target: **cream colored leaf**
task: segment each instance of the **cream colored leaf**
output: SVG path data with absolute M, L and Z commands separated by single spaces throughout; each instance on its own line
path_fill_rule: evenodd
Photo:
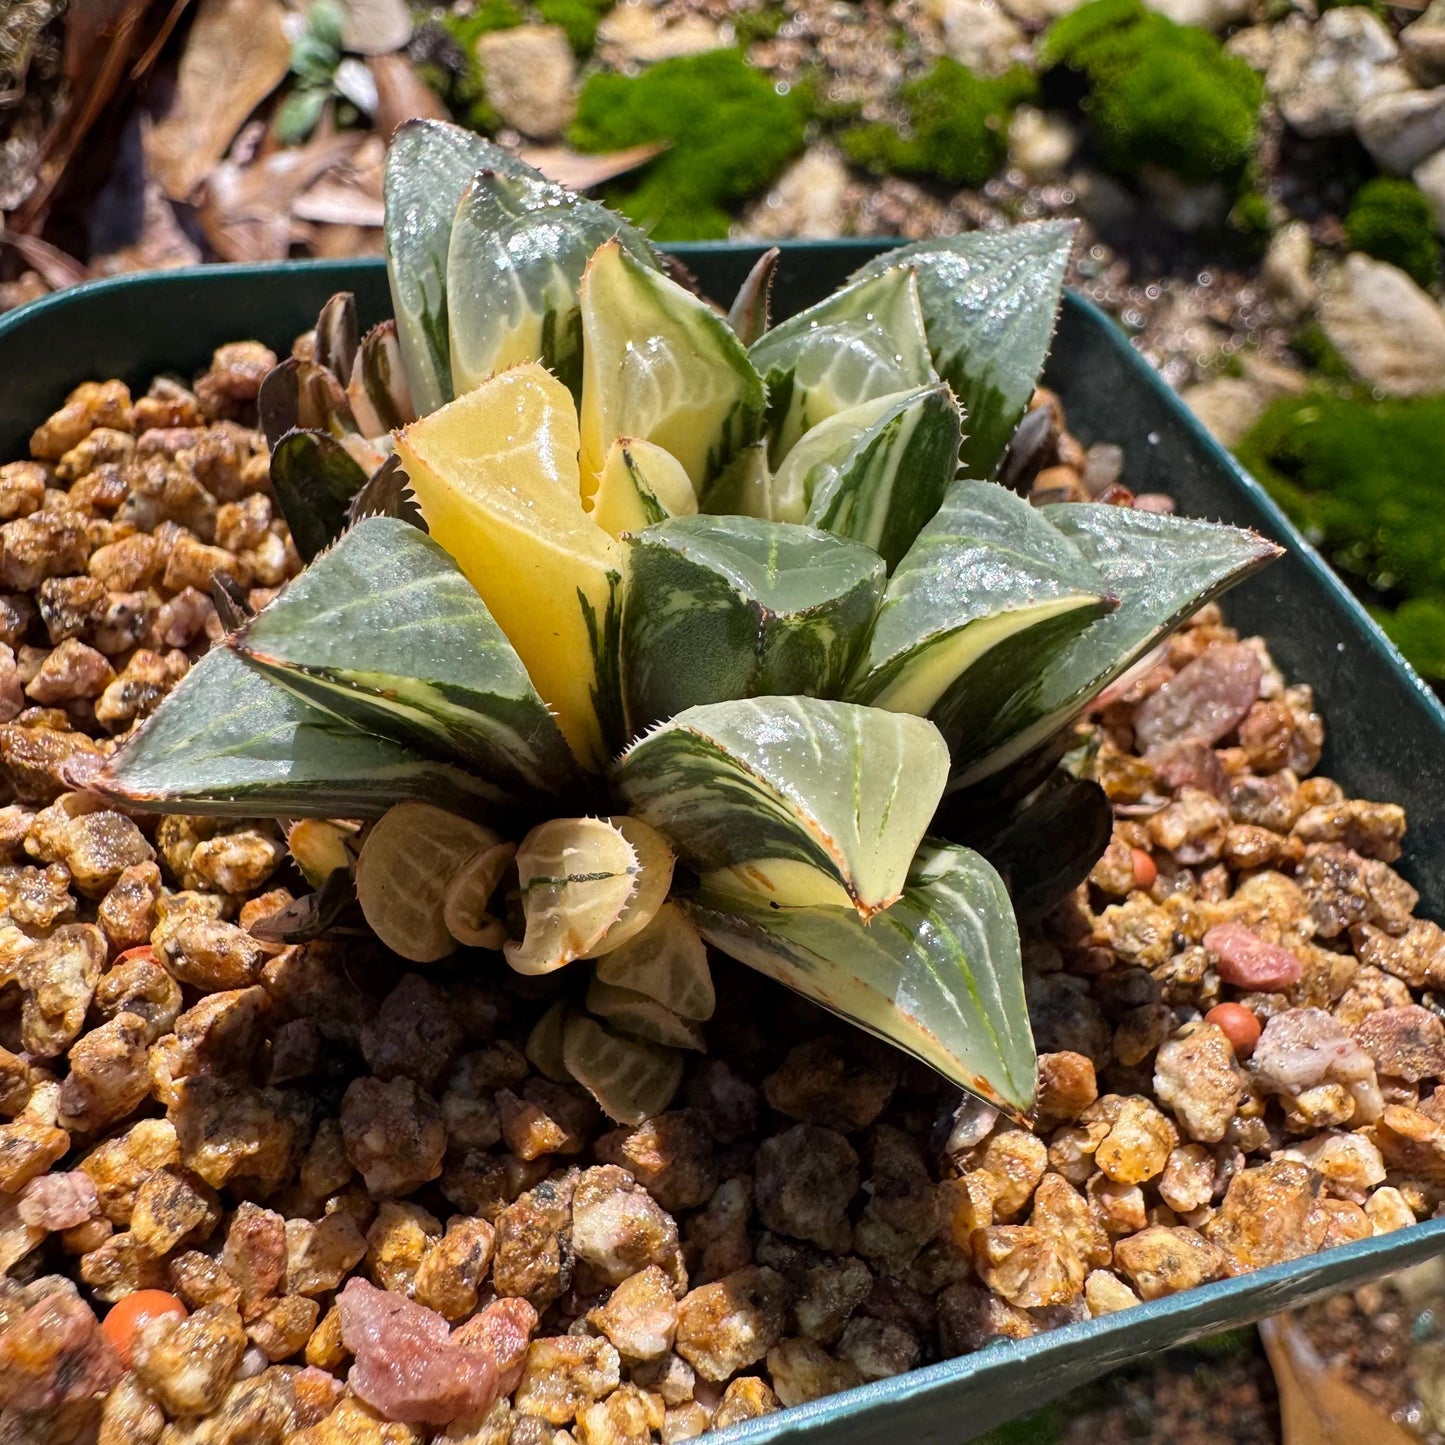
M 388 948 L 413 962 L 432 962 L 454 951 L 457 944 L 445 921 L 445 899 L 449 882 L 466 861 L 479 851 L 495 847 L 501 840 L 489 829 L 429 803 L 402 803 L 390 809 L 372 828 L 362 847 L 356 870 L 357 895 L 368 924 Z
M 596 978 L 606 984 L 616 985 L 653 999 L 684 1019 L 705 1020 L 712 1016 L 717 1002 L 703 938 L 680 907 L 671 902 L 664 903 L 651 923 L 627 943 L 598 960 Z
M 448 930 L 457 941 L 465 945 L 500 950 L 507 939 L 505 924 L 488 912 L 487 906 L 517 852 L 516 844 L 501 843 L 479 851 L 467 860 L 452 878 L 444 894 L 444 920 Z
M 685 1019 L 656 1001 L 630 989 L 602 982 L 594 976 L 587 994 L 587 1008 L 593 1014 L 606 1020 L 614 1028 L 633 1037 L 665 1046 L 706 1052 L 705 1040 L 700 1025 Z
M 665 837 L 656 829 L 634 817 L 623 815 L 609 818 L 608 822 L 619 831 L 635 851 L 638 862 L 635 891 L 617 921 L 609 928 L 600 942 L 585 956 L 601 957 L 623 946 L 648 927 L 664 903 L 670 890 L 675 866 L 675 856 Z
M 518 848 L 516 860 L 526 927 L 524 939 L 505 943 L 504 953 L 513 970 L 528 975 L 548 974 L 589 953 L 623 914 L 637 887 L 641 865 L 634 847 L 617 828 L 598 818 L 552 819 L 531 830 Z
M 683 1075 L 683 1056 L 679 1051 L 654 1044 L 621 1037 L 587 1015 L 574 1015 L 564 1026 L 564 1057 L 569 1074 L 590 1092 L 606 1114 L 620 1124 L 635 1125 L 668 1109 Z

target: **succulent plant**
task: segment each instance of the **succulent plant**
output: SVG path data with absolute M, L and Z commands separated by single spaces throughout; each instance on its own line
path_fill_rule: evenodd
M 1029 1107 L 1036 1078 L 1013 905 L 1040 907 L 1080 881 L 1108 832 L 1102 794 L 1058 766 L 1082 709 L 1192 611 L 1274 553 L 1258 536 L 1226 527 L 1091 503 L 1035 508 L 992 478 L 1030 398 L 1052 334 L 1071 231 L 1053 223 L 915 244 L 878 259 L 820 305 L 766 330 L 767 257 L 726 316 L 675 279 L 644 236 L 594 202 L 567 193 L 468 132 L 422 122 L 399 131 L 387 164 L 388 252 L 396 321 L 360 341 L 346 300 L 327 305 L 309 359 L 285 362 L 263 391 L 277 494 L 310 566 L 255 616 L 228 605 L 231 630 L 119 751 L 99 785 L 132 807 L 315 820 L 291 827 L 292 849 L 319 889 L 289 923 L 315 930 L 355 893 L 381 941 L 418 963 L 472 947 L 478 966 L 557 975 L 563 987 L 531 1037 L 538 1067 L 583 1082 L 615 1118 L 634 1121 L 667 1106 L 714 1003 L 708 944 L 917 1056 L 953 1082 L 1016 1115 Z

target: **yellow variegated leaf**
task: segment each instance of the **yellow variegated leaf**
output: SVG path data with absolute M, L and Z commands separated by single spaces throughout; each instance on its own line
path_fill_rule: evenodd
M 568 390 L 539 364 L 525 364 L 503 372 L 397 434 L 397 447 L 433 537 L 453 556 L 515 648 L 539 694 L 553 710 L 568 742 L 584 766 L 599 767 L 605 756 L 603 717 L 609 716 L 615 628 L 622 565 L 616 543 L 584 512 L 579 493 L 577 418 Z
M 672 516 L 696 514 L 698 507 L 697 496 L 682 464 L 663 448 L 642 440 L 621 438 L 613 444 L 604 463 L 592 501 L 592 515 L 595 522 L 614 539 L 626 532 L 635 532 Z
M 613 443 L 619 436 L 648 440 L 666 449 L 682 464 L 698 495 L 739 449 L 757 439 L 762 423 L 764 387 L 733 330 L 708 304 L 635 258 L 615 240 L 597 249 L 580 285 L 584 348 L 581 416 L 583 488 L 591 493 Z

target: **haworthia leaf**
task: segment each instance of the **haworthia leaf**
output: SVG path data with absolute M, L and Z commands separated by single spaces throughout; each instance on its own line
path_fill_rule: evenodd
M 354 293 L 338 292 L 329 299 L 319 314 L 315 330 L 316 359 L 319 365 L 333 373 L 344 388 L 348 385 L 359 341 L 359 326 Z
M 357 523 L 229 641 L 283 685 L 364 728 L 450 757 L 510 790 L 556 792 L 576 776 L 571 754 L 555 720 L 538 695 L 516 653 L 478 594 L 443 548 L 404 520 L 374 516 Z
M 960 768 L 952 786 L 961 788 L 986 778 L 1028 754 L 1072 720 L 1106 686 L 1199 607 L 1278 555 L 1279 549 L 1255 533 L 1219 524 L 1098 504 L 1061 504 L 1043 508 L 1044 517 L 1077 546 L 1119 602 L 1116 611 L 1098 620 L 1056 652 L 1043 668 L 1028 676 L 1024 658 L 1000 660 L 1014 677 L 1026 677 L 972 735 L 960 740 L 954 759 Z
M 834 907 L 773 908 L 760 901 L 723 896 L 705 890 L 685 905 L 708 943 L 924 1061 L 952 1082 L 1017 1116 L 1031 1107 L 1037 1069 L 1024 994 L 1019 939 L 1008 894 L 996 872 L 972 850 L 928 840 L 917 851 L 901 899 L 864 925 L 853 910 Z
M 229 648 L 217 647 L 203 657 L 137 732 L 130 737 L 92 785 L 132 809 L 230 816 L 274 815 L 349 818 L 379 816 L 399 801 L 414 800 L 485 812 L 505 801 L 497 789 L 468 773 L 351 726 L 264 677 Z
M 385 234 L 389 283 L 412 400 L 422 416 L 453 397 L 447 302 L 447 258 L 453 220 L 465 188 L 478 172 L 486 169 L 505 176 L 542 179 L 538 173 L 492 142 L 462 127 L 432 120 L 408 120 L 396 130 L 388 149 L 384 176 Z
M 665 449 L 681 462 L 699 495 L 737 452 L 760 436 L 764 405 L 764 387 L 733 330 L 707 303 L 638 260 L 618 242 L 610 242 L 595 252 L 581 284 L 581 307 L 584 348 L 581 423 L 583 486 L 599 474 L 612 443 L 619 437 L 647 440 Z
M 960 414 L 947 385 L 937 384 L 879 398 L 835 414 L 806 433 L 781 464 L 772 486 L 774 512 L 783 520 L 797 520 L 864 543 L 881 555 L 891 572 L 938 508 L 956 472 L 961 429 Z
M 526 363 L 500 373 L 399 433 L 396 445 L 432 534 L 456 561 L 510 641 L 581 763 L 599 769 L 621 743 L 616 647 L 620 616 L 621 550 L 583 509 L 577 459 L 579 444 L 576 410 L 567 389 L 538 363 Z
M 524 939 L 503 944 L 508 963 L 519 973 L 534 975 L 550 973 L 591 952 L 620 918 L 637 889 L 641 866 L 635 849 L 617 828 L 600 818 L 552 818 L 529 831 L 517 849 L 516 862 L 525 927 Z
M 852 904 L 864 918 L 893 902 L 902 889 L 910 861 L 941 797 L 947 773 L 947 751 L 933 724 L 912 716 L 808 697 L 766 697 L 689 708 L 634 744 L 613 767 L 613 780 L 630 811 L 665 833 L 684 862 L 717 888 L 754 894 L 779 905 Z
M 655 267 L 653 252 L 644 235 L 606 207 L 544 180 L 485 172 L 474 177 L 463 196 L 452 226 L 446 278 L 453 387 L 461 393 L 497 371 L 522 361 L 542 361 L 578 396 L 581 389 L 582 343 L 579 288 L 587 262 L 598 247 L 615 237 L 642 266 Z
M 699 510 L 712 515 L 744 515 L 778 521 L 772 499 L 773 475 L 768 458 L 768 441 L 761 438 L 737 453 L 701 496 Z
M 277 500 L 300 556 L 308 562 L 340 534 L 346 524 L 350 502 L 366 483 L 368 475 L 336 438 L 322 431 L 293 430 L 281 437 L 271 454 L 270 473 Z
M 670 453 L 650 442 L 619 438 L 612 446 L 602 468 L 593 498 L 592 518 L 610 536 L 620 539 L 623 533 L 639 531 L 672 516 L 694 515 L 699 506 L 692 483 L 682 466 Z
M 674 518 L 628 537 L 628 582 L 622 621 L 622 678 L 628 728 L 632 735 L 693 705 L 764 695 L 834 696 L 844 681 L 876 611 L 884 583 L 883 563 L 868 547 L 810 528 L 740 516 Z
M 1077 778 L 1061 767 L 1013 810 L 984 828 L 966 823 L 956 836 L 979 850 L 1004 877 L 1017 917 L 1038 917 L 1062 901 L 1085 881 L 1109 842 L 1114 824 L 1113 807 L 1103 789 L 1094 781 Z M 959 814 L 977 813 L 967 796 L 959 798 Z
M 1039 674 L 1053 653 L 1111 606 L 1104 582 L 1075 545 L 1027 502 L 995 483 L 963 480 L 953 485 L 938 512 L 897 567 L 846 696 L 856 701 L 933 718 L 953 750 L 965 745 L 1014 691 Z M 1017 671 L 985 665 L 1012 638 L 1018 644 L 1004 653 Z
M 379 436 L 414 420 L 416 413 L 407 380 L 395 318 L 388 318 L 362 336 L 348 389 L 348 396 L 359 427 L 367 436 Z
M 837 413 L 879 397 L 937 382 L 938 378 L 929 357 L 917 285 L 909 267 L 886 264 L 864 280 L 845 287 L 818 304 L 776 325 L 752 346 L 748 354 L 768 386 L 773 464 L 779 463 L 806 431 Z
M 750 346 L 767 331 L 770 321 L 770 297 L 774 276 L 781 251 L 775 246 L 764 252 L 753 265 L 738 292 L 728 313 L 728 322 L 745 346 Z
M 968 432 L 961 455 L 970 476 L 991 478 L 1032 394 L 1050 346 L 1061 298 L 1064 274 L 1076 227 L 1074 222 L 1047 221 L 912 243 L 876 259 L 856 272 L 858 278 L 874 277 L 901 263 L 914 267 L 929 347 L 939 374 L 952 386 L 964 409 Z

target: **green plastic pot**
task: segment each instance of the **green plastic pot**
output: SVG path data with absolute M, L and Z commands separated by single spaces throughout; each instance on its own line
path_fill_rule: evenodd
M 1329 733 L 1321 769 L 1354 796 L 1405 803 L 1411 824 L 1401 870 L 1421 890 L 1421 912 L 1445 916 L 1445 710 L 1261 488 L 1210 437 L 1103 313 L 1072 294 L 1066 300 L 1046 381 L 1062 395 L 1071 427 L 1084 442 L 1113 441 L 1125 450 L 1125 483 L 1137 491 L 1168 491 L 1185 512 L 1255 528 L 1285 546 L 1287 555 L 1228 595 L 1227 615 L 1242 631 L 1263 634 L 1287 677 L 1312 683 Z M 958 1445 L 1140 1356 L 1259 1319 L 1430 1257 L 1445 1246 L 1445 1218 L 942 1363 L 734 1427 L 716 1437 L 721 1442 L 808 1441 L 810 1445 L 871 1445 L 894 1435 L 916 1445 Z M 82 380 L 117 376 L 143 388 L 156 372 L 194 373 L 223 341 L 258 337 L 283 353 L 336 290 L 354 291 L 366 326 L 390 314 L 384 267 L 370 260 L 214 267 L 111 279 L 57 293 L 0 318 L 0 460 L 25 456 L 28 433 Z M 775 310 L 784 315 L 820 299 L 887 242 L 786 244 L 773 293 Z M 708 295 L 729 299 L 761 249 L 750 244 L 676 246 Z

